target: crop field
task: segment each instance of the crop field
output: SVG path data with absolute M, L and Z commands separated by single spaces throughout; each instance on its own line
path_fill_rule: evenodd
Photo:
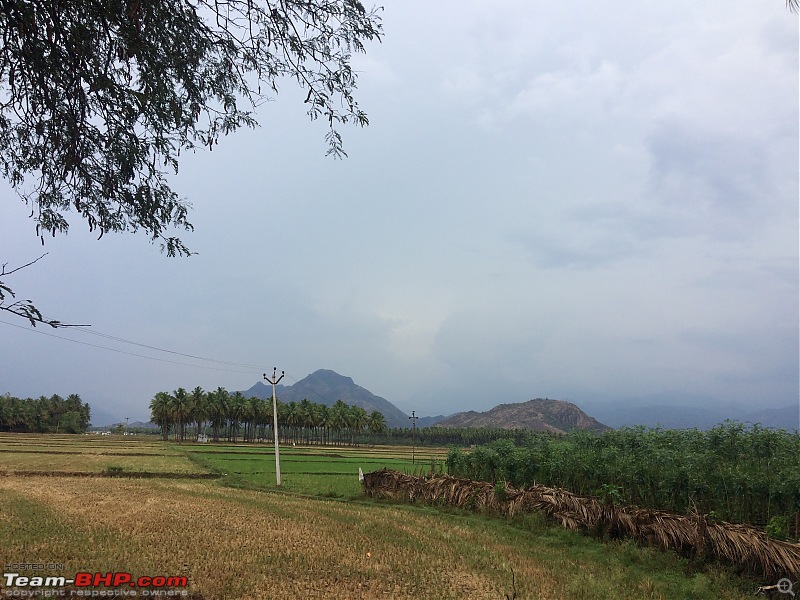
M 334 598 L 504 599 L 618 599 L 725 598 L 735 600 L 750 597 L 761 582 L 737 578 L 722 567 L 707 566 L 696 569 L 677 555 L 640 547 L 628 542 L 605 543 L 551 526 L 535 515 L 513 520 L 424 507 L 366 501 L 361 495 L 357 474 L 386 466 L 412 473 L 444 459 L 446 450 L 417 452 L 417 462 L 411 463 L 410 449 L 291 447 L 281 451 L 284 492 L 274 490 L 274 456 L 269 446 L 176 444 L 131 437 L 0 435 L 0 558 L 4 564 L 39 563 L 57 566 L 57 575 L 72 576 L 77 572 L 129 572 L 135 575 L 186 576 L 188 596 L 195 599 Z M 192 478 L 205 472 L 216 479 Z M 0 598 L 17 590 L 0 589 Z
M 289 447 L 280 450 L 282 482 L 282 488 L 288 492 L 344 498 L 360 497 L 362 491 L 358 476 L 359 468 L 365 473 L 385 467 L 404 472 L 435 471 L 443 470 L 448 451 L 441 449 L 426 449 L 414 453 L 413 462 L 411 448 L 349 448 Z M 197 464 L 217 473 L 223 474 L 229 483 L 255 488 L 275 485 L 275 459 L 272 447 L 263 445 L 246 447 L 232 445 L 218 446 L 209 449 L 198 445 L 186 449 L 188 456 Z

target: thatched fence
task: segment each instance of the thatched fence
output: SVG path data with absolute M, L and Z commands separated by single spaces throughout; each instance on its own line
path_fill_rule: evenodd
M 710 556 L 730 563 L 748 572 L 774 580 L 781 577 L 800 578 L 800 545 L 769 539 L 764 531 L 754 527 L 714 521 L 698 514 L 684 516 L 630 506 L 617 506 L 601 503 L 597 498 L 573 494 L 565 490 L 536 485 L 528 488 L 516 489 L 506 483 L 496 484 L 456 478 L 445 475 L 418 477 L 386 469 L 364 474 L 364 493 L 373 497 L 432 504 L 439 504 L 498 513 L 510 516 L 534 511 L 541 512 L 570 529 L 585 529 L 615 537 L 629 537 L 648 544 L 685 553 Z

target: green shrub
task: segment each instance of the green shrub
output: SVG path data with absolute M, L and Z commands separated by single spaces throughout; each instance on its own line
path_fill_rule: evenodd
M 767 536 L 773 539 L 787 541 L 789 534 L 789 521 L 787 516 L 775 516 L 770 519 L 765 529 Z

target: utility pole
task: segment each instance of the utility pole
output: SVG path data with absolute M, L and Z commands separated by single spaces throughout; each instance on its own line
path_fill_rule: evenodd
M 281 371 L 281 376 L 277 378 L 277 368 L 274 366 L 272 379 L 268 378 L 266 373 L 263 374 L 264 379 L 272 384 L 273 421 L 275 458 L 276 468 L 276 486 L 280 487 L 281 483 L 278 432 L 278 416 L 277 411 L 276 388 L 277 383 L 284 377 L 285 372 Z
M 416 425 L 416 421 L 419 417 L 414 416 L 416 411 L 412 410 L 412 414 L 409 418 L 412 422 L 412 464 L 415 464 L 415 439 Z

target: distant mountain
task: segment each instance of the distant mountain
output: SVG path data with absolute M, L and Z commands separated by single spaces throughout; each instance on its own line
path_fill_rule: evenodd
M 160 429 L 160 426 L 151 422 L 136 421 L 127 423 L 127 427 L 131 429 Z
M 777 428 L 784 429 L 790 431 L 796 431 L 800 426 L 800 406 L 796 405 L 781 408 L 763 409 L 757 412 L 747 414 L 740 420 L 744 422 L 758 423 L 764 427 Z
M 368 390 L 354 383 L 352 378 L 341 375 L 331 370 L 320 369 L 292 385 L 284 386 L 279 383 L 276 387 L 276 396 L 282 402 L 300 402 L 306 398 L 310 401 L 330 406 L 340 399 L 349 405 L 357 405 L 369 412 L 376 410 L 383 414 L 389 427 L 409 427 L 410 422 L 407 415 L 386 399 L 373 394 Z M 272 397 L 272 387 L 259 381 L 249 389 L 242 392 L 246 397 L 256 397 L 264 399 Z
M 448 417 L 442 415 L 438 415 L 435 416 L 418 417 L 416 425 L 419 428 L 430 427 L 435 425 L 443 420 Z
M 438 422 L 436 426 L 447 427 L 462 427 L 513 428 L 521 428 L 558 433 L 563 433 L 576 429 L 595 431 L 599 433 L 611 429 L 584 413 L 580 408 L 570 402 L 540 398 L 521 403 L 501 404 L 486 412 L 469 411 L 452 415 Z
M 707 430 L 729 419 L 745 423 L 758 423 L 764 427 L 779 428 L 794 432 L 800 425 L 800 409 L 797 405 L 780 408 L 770 408 L 757 411 L 734 404 L 726 404 L 702 397 L 693 398 L 677 395 L 667 397 L 664 393 L 643 398 L 628 398 L 616 402 L 590 405 L 590 409 L 596 417 L 614 428 L 629 426 L 661 427 L 667 429 L 692 429 Z
M 260 381 L 247 390 L 241 392 L 246 398 L 256 397 L 260 399 L 272 398 L 272 387 L 267 385 Z M 279 383 L 276 387 L 276 394 L 279 398 L 283 399 L 281 395 L 284 389 L 288 389 Z
M 97 406 L 90 403 L 90 427 L 103 427 L 122 422 L 123 424 L 125 420 Z
M 604 422 L 615 428 L 641 426 L 653 428 L 659 426 L 666 429 L 689 429 L 694 428 L 705 430 L 713 427 L 727 418 L 733 418 L 730 413 L 722 410 L 708 407 L 671 405 L 637 405 L 622 404 L 618 406 L 599 407 L 591 411 Z

